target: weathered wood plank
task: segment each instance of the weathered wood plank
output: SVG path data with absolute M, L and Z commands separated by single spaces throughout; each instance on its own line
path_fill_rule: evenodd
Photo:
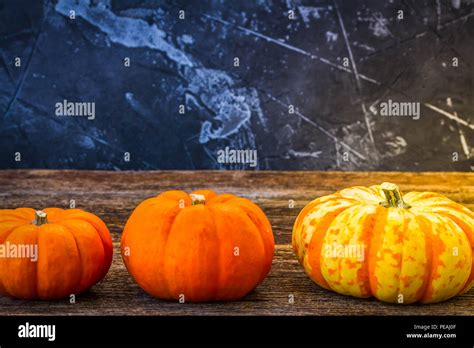
M 51 302 L 32 301 L 21 301 L 0 297 L 0 309 L 2 315 L 68 315 L 72 314 L 89 315 L 236 315 L 370 315 L 378 314 L 387 315 L 474 315 L 474 295 L 473 291 L 443 303 L 432 305 L 419 305 L 401 306 L 382 303 L 373 299 L 360 299 L 343 296 L 323 289 L 314 284 L 305 274 L 294 257 L 290 245 L 277 246 L 271 274 L 256 290 L 240 301 L 224 303 L 208 303 L 200 304 L 169 302 L 163 301 L 150 297 L 139 288 L 128 274 L 119 255 L 119 245 L 115 242 L 115 255 L 113 265 L 105 279 L 88 293 L 78 297 L 76 304 L 70 304 L 67 300 Z M 289 295 L 294 295 L 294 304 L 289 303 Z
M 0 313 L 6 315 L 27 315 L 70 314 L 93 315 L 105 314 L 130 315 L 309 315 L 369 315 L 376 314 L 399 315 L 474 315 L 474 291 L 440 304 L 402 306 L 385 304 L 372 299 L 363 300 L 335 294 L 320 288 L 309 279 L 296 261 L 290 246 L 292 224 L 299 210 L 309 201 L 319 196 L 353 185 L 367 185 L 390 181 L 398 183 L 402 190 L 434 190 L 474 209 L 474 173 L 373 173 L 323 172 L 232 172 L 228 171 L 172 172 L 127 172 L 16 170 L 0 171 L 0 208 L 12 208 L 20 206 L 29 206 L 40 209 L 49 206 L 68 207 L 70 199 L 74 199 L 78 207 L 93 212 L 102 217 L 109 227 L 113 236 L 115 251 L 114 261 L 108 276 L 88 293 L 78 297 L 76 305 L 65 301 L 47 302 L 27 302 L 0 297 Z M 187 191 L 206 187 L 221 192 L 229 192 L 253 199 L 266 212 L 273 226 L 277 245 L 272 271 L 266 280 L 252 293 L 242 300 L 230 303 L 182 304 L 157 300 L 145 294 L 133 281 L 124 268 L 119 252 L 120 235 L 126 220 L 135 206 L 144 199 L 169 189 L 183 189 Z M 295 207 L 291 209 L 287 204 L 290 199 L 295 201 Z M 289 295 L 294 295 L 294 304 L 289 304 Z

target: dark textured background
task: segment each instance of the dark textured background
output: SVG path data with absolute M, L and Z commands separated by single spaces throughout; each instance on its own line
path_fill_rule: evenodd
M 0 0 L 0 168 L 149 169 L 246 169 L 247 165 L 223 165 L 216 162 L 216 151 L 225 147 L 258 150 L 258 169 L 423 170 L 473 170 L 474 122 L 473 71 L 474 43 L 474 1 L 411 0 L 399 1 L 362 0 L 312 1 L 295 0 L 217 1 L 94 1 L 80 0 L 38 1 Z M 421 102 L 421 118 L 417 121 L 407 117 L 381 117 L 378 104 L 388 99 Z M 54 116 L 55 104 L 63 100 L 96 102 L 96 119 Z M 22 67 L 14 67 L 15 57 L 22 57 Z M 404 10 L 404 20 L 397 20 L 397 10 Z M 131 67 L 124 67 L 124 57 L 131 57 Z M 76 20 L 67 18 L 71 9 L 76 11 Z M 343 57 L 351 58 L 349 67 L 343 67 Z M 452 57 L 459 58 L 459 67 L 452 67 Z M 288 114 L 288 105 L 295 105 L 296 113 Z M 185 20 L 178 19 L 179 10 L 185 10 Z M 21 162 L 15 162 L 15 152 L 21 152 Z M 295 11 L 295 20 L 288 19 L 288 11 Z M 181 104 L 187 107 L 183 116 L 178 111 Z M 132 155 L 129 163 L 124 160 L 125 151 Z M 233 66 L 235 56 L 240 59 L 240 67 Z M 458 161 L 453 161 L 453 153 L 458 153 Z

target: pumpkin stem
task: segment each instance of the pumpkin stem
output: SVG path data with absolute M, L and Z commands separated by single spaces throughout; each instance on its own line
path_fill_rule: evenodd
M 196 194 L 190 194 L 191 200 L 192 200 L 192 204 L 193 206 L 199 204 L 205 204 L 205 197 L 204 195 Z
M 48 223 L 47 219 L 47 215 L 44 211 L 38 210 L 35 214 L 35 219 L 33 222 L 34 225 L 40 226 Z
M 381 184 L 381 188 L 384 195 L 386 199 L 386 201 L 380 202 L 380 206 L 381 205 L 388 208 L 391 207 L 405 208 L 406 209 L 410 208 L 410 205 L 406 204 L 403 200 L 402 196 L 397 185 L 392 183 L 385 182 Z

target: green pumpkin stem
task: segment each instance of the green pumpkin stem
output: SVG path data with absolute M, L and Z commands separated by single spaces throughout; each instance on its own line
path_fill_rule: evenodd
M 38 210 L 35 214 L 35 219 L 33 222 L 34 225 L 40 226 L 48 223 L 47 216 L 47 215 L 44 211 Z
M 204 195 L 196 194 L 190 194 L 191 199 L 192 201 L 192 205 L 205 204 L 205 200 L 206 200 Z
M 380 202 L 380 206 L 381 205 L 388 208 L 391 207 L 403 208 L 407 209 L 410 208 L 410 205 L 406 204 L 403 200 L 402 196 L 397 185 L 392 183 L 385 182 L 381 184 L 381 188 L 384 195 L 386 199 L 386 201 Z

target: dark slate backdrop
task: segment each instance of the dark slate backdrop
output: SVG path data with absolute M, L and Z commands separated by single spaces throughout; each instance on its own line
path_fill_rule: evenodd
M 473 73 L 474 41 L 474 1 L 448 0 L 350 0 L 306 1 L 302 0 L 180 1 L 111 0 L 107 1 L 71 0 L 50 1 L 0 0 L 0 168 L 140 169 L 252 169 L 246 164 L 218 164 L 217 154 L 220 149 L 257 149 L 259 170 L 452 170 L 473 171 L 474 123 Z M 388 100 L 420 103 L 420 118 L 380 116 L 380 103 Z M 55 104 L 63 101 L 95 103 L 95 118 L 56 116 Z M 126 58 L 131 59 L 129 68 L 124 63 Z M 16 58 L 21 58 L 21 66 L 16 66 Z

